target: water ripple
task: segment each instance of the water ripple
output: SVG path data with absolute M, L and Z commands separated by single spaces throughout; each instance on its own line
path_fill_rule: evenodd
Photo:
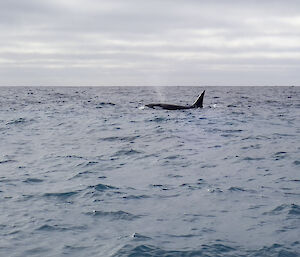
M 137 108 L 158 100 L 159 95 L 172 103 L 187 103 L 205 89 L 197 87 L 168 87 L 164 88 L 142 87 L 35 87 L 2 87 L 0 97 L 0 208 L 0 233 L 1 239 L 0 256 L 113 256 L 155 256 L 299 256 L 300 246 L 298 238 L 300 226 L 299 179 L 300 87 L 208 87 L 203 108 L 184 111 L 169 111 Z
M 115 254 L 112 256 L 151 256 L 155 257 L 168 256 L 181 257 L 196 256 L 220 256 L 220 253 L 223 257 L 227 253 L 233 253 L 238 249 L 221 244 L 203 245 L 200 249 L 192 250 L 182 250 L 184 251 L 176 250 L 165 250 L 155 246 L 151 245 L 141 244 L 137 246 L 132 245 L 128 244 L 123 247 Z
M 127 212 L 121 211 L 112 211 L 108 212 L 104 211 L 93 210 L 92 212 L 87 212 L 86 215 L 102 218 L 100 217 L 106 217 L 112 220 L 123 220 L 132 221 L 141 217 L 140 215 L 135 215 Z
M 59 200 L 66 200 L 71 197 L 76 195 L 80 192 L 76 191 L 68 191 L 70 192 L 54 193 L 46 193 L 42 196 L 48 198 L 55 198 Z
M 89 186 L 89 188 L 92 188 L 98 191 L 103 192 L 107 190 L 115 190 L 119 188 L 109 185 L 107 185 L 99 183 L 99 184 L 93 186 Z
M 36 178 L 29 178 L 25 180 L 24 179 L 24 183 L 40 183 L 44 181 L 44 180 Z
M 267 215 L 281 215 L 279 214 L 285 213 L 291 215 L 300 215 L 300 206 L 296 204 L 283 204 L 278 206 L 272 210 L 268 212 L 265 212 L 262 214 Z
M 19 119 L 12 120 L 6 123 L 6 125 L 14 125 L 23 124 L 27 122 L 28 121 L 24 118 L 17 118 Z

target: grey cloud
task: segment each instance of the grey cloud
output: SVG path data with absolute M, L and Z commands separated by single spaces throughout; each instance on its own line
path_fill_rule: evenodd
M 27 0 L 22 1 L 14 0 L 8 1 L 0 1 L 0 26 L 5 27 L 3 26 L 12 27 L 19 26 L 20 29 L 25 26 L 34 26 L 38 24 L 47 24 L 47 17 L 50 17 L 56 15 L 58 10 L 51 5 L 49 5 L 47 1 Z
M 208 1 L 194 0 L 182 1 L 176 0 L 154 1 L 130 0 L 126 1 L 58 0 L 47 1 L 21 0 L 0 1 L 0 27 L 5 37 L 0 38 L 0 64 L 2 71 L 0 83 L 12 80 L 13 71 L 24 76 L 24 81 L 29 80 L 19 69 L 23 69 L 35 75 L 37 81 L 42 81 L 46 76 L 50 80 L 54 68 L 63 81 L 67 81 L 70 74 L 82 68 L 84 74 L 90 76 L 86 81 L 98 81 L 99 74 L 104 75 L 100 78 L 112 84 L 117 74 L 133 83 L 143 80 L 137 71 L 145 74 L 149 71 L 157 73 L 157 79 L 177 73 L 186 78 L 189 74 L 198 80 L 197 71 L 201 73 L 208 72 L 204 77 L 209 81 L 215 81 L 208 76 L 223 74 L 219 78 L 228 78 L 226 71 L 230 73 L 249 70 L 252 74 L 266 69 L 265 76 L 270 70 L 287 69 L 292 73 L 299 66 L 300 44 L 300 4 L 294 0 L 282 1 L 276 0 L 246 1 L 230 0 L 226 1 L 214 0 Z M 31 69 L 42 70 L 40 74 Z M 111 78 L 104 74 L 115 74 Z M 154 77 L 149 75 L 149 79 Z

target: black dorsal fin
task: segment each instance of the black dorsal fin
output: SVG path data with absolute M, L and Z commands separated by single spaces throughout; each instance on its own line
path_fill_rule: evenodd
M 195 102 L 192 106 L 192 107 L 197 108 L 203 108 L 203 97 L 204 99 L 205 89 Z

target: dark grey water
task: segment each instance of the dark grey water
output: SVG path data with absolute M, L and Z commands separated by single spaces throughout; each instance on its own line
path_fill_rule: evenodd
M 58 88 L 12 88 L 0 88 L 0 256 L 300 256 L 300 87 L 207 87 L 204 102 L 204 108 L 180 111 L 154 110 L 142 107 L 148 103 L 163 100 L 170 103 L 191 104 L 204 88 L 178 87 L 157 88 L 150 87 Z

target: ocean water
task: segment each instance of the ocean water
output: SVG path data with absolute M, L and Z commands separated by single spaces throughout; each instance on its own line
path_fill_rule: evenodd
M 2 87 L 0 97 L 0 256 L 300 256 L 300 87 L 56 87 Z M 156 110 L 145 107 L 147 103 L 162 101 L 177 104 L 191 104 L 205 88 L 204 109 L 180 110 L 176 111 Z

